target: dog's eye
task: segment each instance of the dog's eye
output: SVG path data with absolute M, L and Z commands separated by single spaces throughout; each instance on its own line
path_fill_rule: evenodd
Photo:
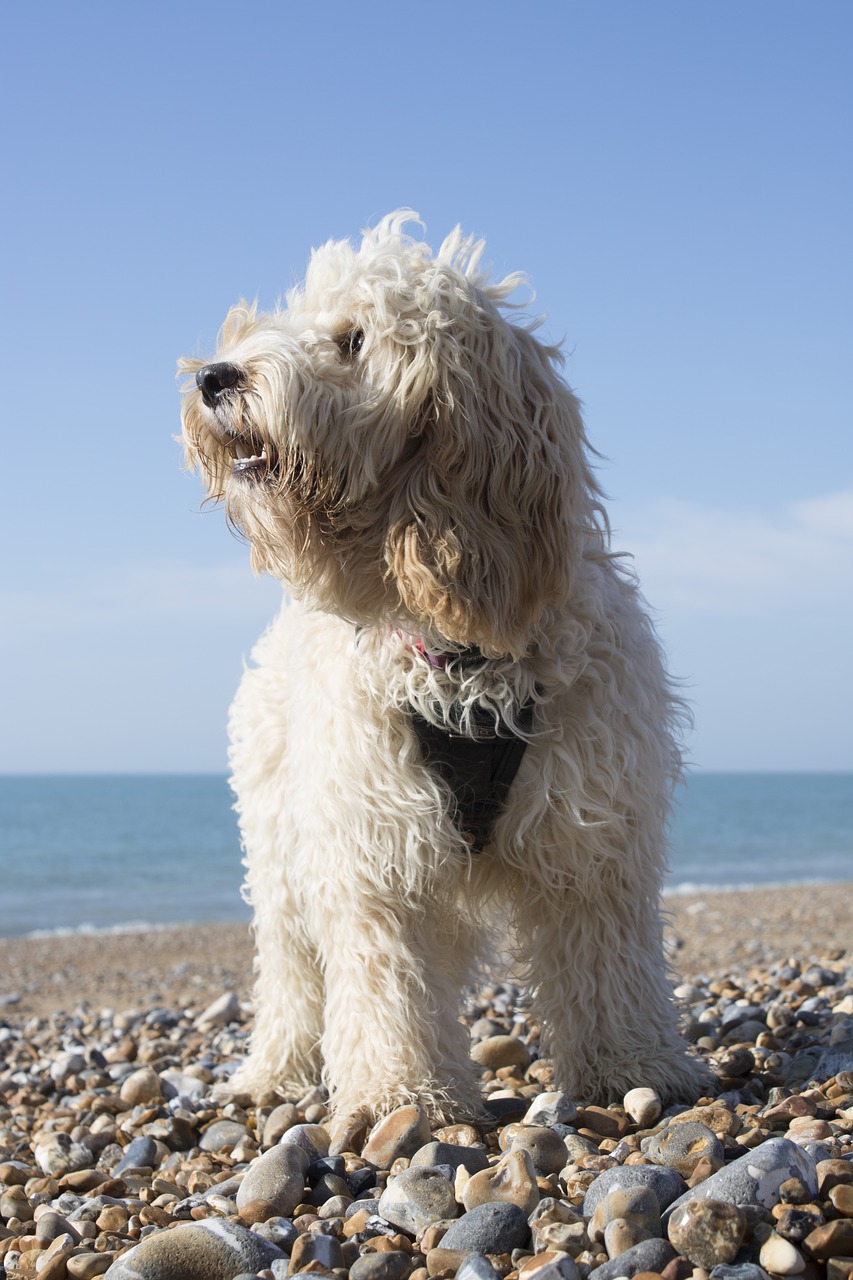
M 361 329 L 354 329 L 348 331 L 339 337 L 338 342 L 339 347 L 343 356 L 350 358 L 354 357 L 361 349 L 364 343 L 365 335 Z

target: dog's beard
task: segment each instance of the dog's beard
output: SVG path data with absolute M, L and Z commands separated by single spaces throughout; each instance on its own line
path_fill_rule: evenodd
M 197 402 L 188 409 L 184 426 L 192 462 L 200 465 L 207 481 L 209 499 L 224 501 L 230 518 L 242 525 L 241 515 L 252 509 L 286 514 L 295 520 L 300 514 L 315 517 L 333 525 L 347 505 L 347 478 L 341 464 L 333 465 L 315 452 L 310 453 L 299 445 L 292 431 L 280 431 L 277 440 L 254 411 L 249 396 L 242 393 L 229 398 L 213 410 L 205 409 Z
M 386 484 L 359 484 L 353 494 L 346 456 L 330 459 L 317 448 L 310 452 L 281 424 L 274 435 L 268 428 L 250 394 L 236 394 L 210 411 L 193 391 L 184 410 L 184 434 L 188 463 L 200 468 L 207 483 L 208 500 L 224 503 L 227 519 L 234 531 L 249 542 L 253 567 L 281 579 L 293 596 L 309 599 L 321 607 L 362 625 L 398 606 L 395 595 L 385 578 L 382 550 L 386 520 L 383 514 L 388 492 Z

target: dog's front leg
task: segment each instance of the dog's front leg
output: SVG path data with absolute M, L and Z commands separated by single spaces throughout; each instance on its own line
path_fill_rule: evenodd
M 250 850 L 248 884 L 255 910 L 253 926 L 256 946 L 255 1019 L 248 1057 L 229 1082 L 232 1090 L 251 1094 L 256 1099 L 271 1091 L 294 1098 L 319 1081 L 321 1068 L 320 1053 L 323 1001 L 323 984 L 317 952 L 306 932 L 305 924 L 283 869 L 277 873 L 274 893 L 253 865 Z
M 446 1120 L 477 1115 L 482 1104 L 470 1057 L 468 1031 L 458 1022 L 458 1002 L 469 950 L 451 907 L 405 901 L 378 890 L 376 885 L 362 887 L 349 900 L 345 923 L 341 922 L 340 903 L 330 905 L 315 926 L 326 979 L 326 1001 L 323 1057 L 332 1106 L 340 1124 L 352 1115 L 367 1112 L 373 1119 L 407 1103 L 419 1102 L 434 1118 Z

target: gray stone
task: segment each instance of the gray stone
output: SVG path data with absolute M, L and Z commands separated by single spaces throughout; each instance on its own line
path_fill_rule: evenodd
M 636 1274 L 645 1271 L 662 1272 L 667 1263 L 677 1256 L 674 1248 L 666 1240 L 655 1238 L 642 1241 L 623 1253 L 589 1272 L 589 1280 L 613 1280 L 617 1277 L 624 1276 L 630 1278 Z M 632 1166 L 637 1169 L 643 1166 Z
M 713 1280 L 771 1280 L 768 1275 L 760 1265 L 754 1263 L 744 1262 L 745 1263 L 721 1264 L 714 1267 L 710 1274 Z
M 738 1205 L 754 1205 L 769 1209 L 780 1201 L 779 1187 L 790 1178 L 798 1178 L 811 1196 L 817 1196 L 818 1186 L 814 1161 L 803 1149 L 785 1138 L 772 1138 L 758 1146 L 683 1194 L 669 1207 L 669 1214 L 690 1200 L 698 1198 L 711 1198 Z
M 437 1169 L 417 1166 L 409 1168 L 390 1180 L 379 1201 L 379 1215 L 388 1222 L 411 1234 L 415 1235 L 438 1219 L 456 1218 L 458 1209 L 452 1184 Z
M 700 1160 L 706 1157 L 720 1161 L 724 1160 L 724 1148 L 722 1143 L 708 1126 L 696 1121 L 688 1121 L 683 1123 L 670 1125 L 658 1133 L 651 1136 L 643 1146 L 645 1152 L 656 1164 L 674 1169 L 686 1179 L 691 1176 Z
M 105 1274 L 107 1280 L 173 1280 L 179 1276 L 184 1280 L 232 1280 L 242 1272 L 254 1273 L 271 1265 L 274 1260 L 286 1258 L 281 1250 L 252 1231 L 223 1219 L 210 1219 L 199 1223 L 181 1224 L 174 1228 L 155 1232 L 115 1260 Z
M 44 1134 L 34 1146 L 34 1156 L 43 1173 L 58 1176 L 93 1166 L 94 1158 L 89 1148 L 72 1140 L 69 1134 L 60 1131 Z
M 253 1159 L 236 1193 L 236 1204 L 244 1221 L 252 1223 L 263 1222 L 272 1217 L 288 1217 L 303 1198 L 308 1160 L 306 1153 L 297 1147 L 279 1145 Z
M 454 1172 L 461 1166 L 465 1168 L 469 1173 L 474 1174 L 489 1167 L 488 1155 L 483 1147 L 467 1147 L 439 1141 L 430 1141 L 416 1151 L 411 1160 L 411 1167 L 435 1167 L 439 1165 L 449 1165 Z
M 262 1138 L 262 1146 L 268 1147 L 278 1143 L 286 1131 L 294 1126 L 298 1121 L 298 1111 L 292 1103 L 286 1103 L 278 1105 L 271 1111 L 264 1124 Z
M 289 1218 L 274 1216 L 261 1223 L 253 1224 L 252 1230 L 288 1254 L 300 1233 Z
M 599 1202 L 588 1227 L 591 1240 L 603 1240 L 606 1227 L 612 1222 L 626 1220 L 643 1229 L 644 1236 L 661 1236 L 660 1211 L 657 1198 L 652 1188 L 647 1185 L 624 1189 L 614 1188 Z
M 402 1251 L 392 1250 L 361 1255 L 353 1263 L 349 1272 L 350 1280 L 403 1280 L 412 1269 L 413 1263 L 410 1255 Z
M 524 1150 L 528 1152 L 537 1173 L 546 1176 L 560 1172 L 567 1162 L 568 1156 L 565 1142 L 549 1128 L 541 1125 L 522 1125 L 515 1129 L 511 1143 L 511 1151 Z
M 86 1063 L 82 1051 L 76 1050 L 70 1050 L 58 1055 L 52 1062 L 49 1069 L 50 1076 L 57 1084 L 65 1081 L 69 1076 L 80 1073 L 86 1069 Z
M 577 1106 L 571 1095 L 564 1092 L 547 1092 L 538 1095 L 533 1099 L 524 1117 L 524 1124 L 548 1126 L 556 1124 L 573 1124 L 577 1116 Z
M 288 1128 L 282 1135 L 279 1145 L 299 1147 L 307 1156 L 309 1164 L 328 1155 L 330 1139 L 328 1131 L 322 1126 L 317 1124 L 297 1124 Z
M 35 1234 L 37 1239 L 43 1242 L 48 1243 L 65 1234 L 72 1234 L 75 1244 L 79 1244 L 81 1237 L 73 1225 L 57 1212 L 47 1211 L 40 1216 L 36 1224 Z
M 456 1274 L 456 1280 L 500 1280 L 500 1275 L 485 1256 L 479 1252 L 470 1252 L 463 1261 Z
M 203 1133 L 198 1144 L 201 1150 L 215 1152 L 234 1147 L 245 1138 L 251 1136 L 248 1129 L 245 1125 L 233 1120 L 221 1119 L 213 1122 Z
M 156 1168 L 158 1161 L 158 1148 L 154 1139 L 146 1137 L 136 1137 L 123 1150 L 123 1155 L 113 1170 L 113 1176 L 120 1176 L 126 1169 L 144 1167 Z
M 649 1186 L 656 1195 L 661 1213 L 687 1189 L 684 1179 L 675 1171 L 661 1166 L 639 1165 L 626 1165 L 604 1170 L 591 1185 L 584 1198 L 582 1211 L 585 1218 L 591 1218 L 600 1201 L 613 1190 L 627 1190 L 634 1187 Z
M 204 1081 L 197 1077 L 175 1069 L 167 1069 L 161 1073 L 160 1078 L 164 1097 L 168 1100 L 175 1097 L 186 1098 L 196 1102 L 206 1096 L 209 1087 Z
M 831 1076 L 853 1071 L 853 1037 L 849 1037 L 833 1044 L 823 1050 L 816 1064 L 816 1071 L 818 1078 L 825 1079 Z
M 486 1254 L 504 1253 L 526 1246 L 530 1232 L 526 1214 L 515 1205 L 507 1202 L 492 1202 L 474 1208 L 455 1221 L 441 1239 L 441 1248 L 462 1251 L 471 1250 Z
M 240 1004 L 236 992 L 227 992 L 213 1001 L 196 1020 L 196 1028 L 203 1029 L 225 1026 L 229 1023 L 238 1019 L 240 1015 Z
M 589 1138 L 576 1133 L 559 1134 L 563 1141 L 567 1151 L 567 1162 L 575 1162 L 585 1155 L 599 1155 L 598 1145 Z

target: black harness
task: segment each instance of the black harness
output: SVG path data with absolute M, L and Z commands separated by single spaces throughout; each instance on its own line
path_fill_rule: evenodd
M 471 714 L 472 736 L 435 725 L 410 706 L 412 724 L 425 762 L 450 788 L 456 800 L 456 822 L 474 854 L 482 852 L 491 841 L 494 827 L 503 810 L 511 786 L 522 760 L 527 744 L 526 738 L 519 737 L 501 721 L 497 723 L 493 714 L 480 707 L 473 708 Z M 524 704 L 516 718 L 522 732 L 529 733 L 532 726 L 533 700 Z

